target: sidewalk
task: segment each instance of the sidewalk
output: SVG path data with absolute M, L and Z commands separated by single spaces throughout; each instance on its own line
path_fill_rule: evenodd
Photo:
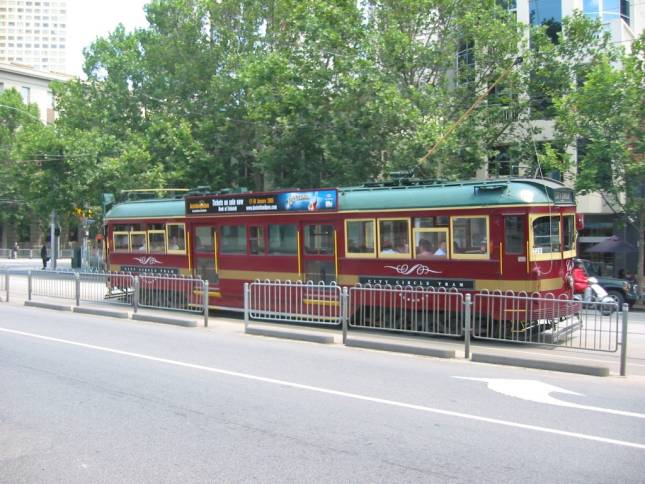
M 39 258 L 20 258 L 16 259 L 0 258 L 0 269 L 8 269 L 20 271 L 20 272 L 30 270 L 42 270 L 42 260 Z M 72 270 L 71 265 L 71 258 L 63 258 L 57 260 L 57 270 Z M 50 259 L 46 270 L 51 270 L 53 266 Z

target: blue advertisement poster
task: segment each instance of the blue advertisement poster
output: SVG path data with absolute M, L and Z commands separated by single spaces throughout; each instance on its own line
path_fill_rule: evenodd
M 246 213 L 292 211 L 309 212 L 316 212 L 337 210 L 337 190 L 300 191 L 266 194 L 246 193 L 228 197 L 204 198 L 187 198 L 186 207 L 188 214 L 221 213 L 237 213 L 242 214 Z
M 335 190 L 324 190 L 320 191 L 282 193 L 277 196 L 278 211 L 312 211 L 333 210 L 337 208 L 337 199 Z

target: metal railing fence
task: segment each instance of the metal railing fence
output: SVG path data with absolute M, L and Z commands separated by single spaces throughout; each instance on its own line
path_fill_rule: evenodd
M 360 328 L 388 332 L 464 337 L 465 355 L 469 357 L 471 339 L 539 345 L 598 352 L 615 352 L 621 348 L 621 374 L 625 375 L 628 314 L 628 306 L 623 304 L 622 313 L 615 303 L 586 302 L 547 295 L 493 291 L 465 294 L 453 289 L 370 285 L 357 285 L 349 288 L 331 284 L 295 281 L 257 281 L 244 284 L 245 325 L 249 319 L 317 325 L 342 325 L 344 342 L 347 330 Z M 28 298 L 45 297 L 75 300 L 76 305 L 85 302 L 131 305 L 136 313 L 139 307 L 204 313 L 204 326 L 208 325 L 208 281 L 190 278 L 120 273 L 90 273 L 43 271 L 28 271 Z M 9 301 L 11 270 L 0 271 L 0 293 L 4 291 Z
M 341 287 L 333 283 L 329 284 L 297 281 L 256 281 L 249 284 L 248 305 L 248 315 L 254 319 L 262 319 L 286 322 L 308 323 L 336 325 L 342 322 Z
M 349 326 L 353 328 L 366 328 L 397 332 L 416 333 L 459 337 L 463 335 L 463 294 L 454 289 L 414 287 L 410 286 L 370 285 L 355 285 L 349 289 Z
M 146 275 L 140 275 L 136 277 L 138 282 L 136 285 L 137 303 L 139 307 L 143 307 L 176 311 L 184 311 L 202 313 L 204 312 L 204 302 L 202 297 L 204 288 L 204 280 L 186 277 L 170 276 Z
M 31 300 L 35 296 L 63 299 L 77 300 L 77 273 L 73 272 L 61 271 L 29 270 L 28 273 L 28 300 Z
M 543 296 L 538 294 L 490 292 L 485 291 L 473 295 L 472 338 L 479 339 L 531 344 L 549 345 L 576 349 L 609 352 L 617 352 L 620 324 L 618 306 L 614 303 L 584 303 L 564 297 L 555 298 L 551 295 Z
M 44 297 L 58 299 L 66 299 L 74 301 L 76 306 L 80 306 L 81 302 L 115 304 L 133 307 L 135 313 L 141 307 L 155 309 L 199 313 L 204 315 L 204 325 L 208 326 L 208 282 L 200 279 L 149 275 L 134 275 L 130 273 L 115 273 L 30 270 L 27 274 L 27 298 L 30 302 L 35 297 Z M 9 272 L 7 270 L 5 280 L 8 288 Z

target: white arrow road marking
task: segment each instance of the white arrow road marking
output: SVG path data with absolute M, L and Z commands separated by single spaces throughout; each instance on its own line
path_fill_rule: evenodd
M 464 377 L 454 377 L 461 379 L 486 382 L 489 389 L 501 393 L 505 395 L 530 401 L 565 407 L 587 410 L 637 418 L 645 418 L 645 414 L 585 405 L 560 400 L 555 398 L 550 395 L 552 393 L 559 393 L 582 396 L 582 394 L 571 391 L 555 386 L 535 380 L 505 379 Z

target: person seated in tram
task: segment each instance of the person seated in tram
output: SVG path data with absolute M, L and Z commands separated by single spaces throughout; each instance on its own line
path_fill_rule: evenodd
M 442 257 L 446 257 L 447 255 L 447 251 L 446 242 L 447 241 L 444 240 L 440 241 L 439 246 L 435 252 L 434 253 L 435 256 Z
M 391 241 L 382 241 L 382 248 L 381 253 L 386 254 L 393 254 L 397 253 L 397 250 L 395 250 Z
M 587 302 L 591 301 L 592 295 L 592 289 L 589 282 L 588 277 L 584 268 L 584 263 L 580 260 L 576 260 L 574 263 L 574 267 L 572 272 L 574 288 L 574 293 L 583 294 L 583 300 Z
M 423 238 L 419 240 L 417 251 L 417 257 L 422 258 L 430 257 L 434 254 L 432 249 L 432 245 L 429 240 Z

